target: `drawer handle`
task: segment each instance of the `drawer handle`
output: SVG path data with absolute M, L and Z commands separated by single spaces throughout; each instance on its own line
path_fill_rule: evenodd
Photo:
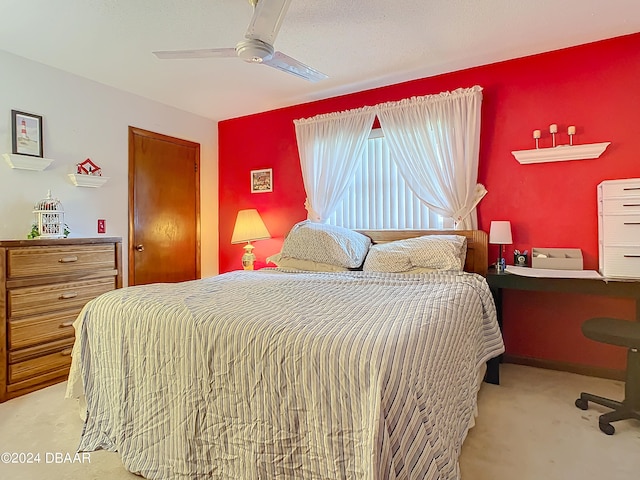
M 68 327 L 73 326 L 73 321 L 66 321 L 68 322 L 64 322 L 59 325 L 59 328 L 64 328 Z
M 72 353 L 72 349 L 70 348 L 62 351 L 59 353 L 63 356 L 70 356 Z
M 59 297 L 59 299 L 63 300 L 64 299 L 69 299 L 74 298 L 78 296 L 78 293 L 76 292 L 68 292 L 66 293 L 62 293 Z
M 640 187 L 627 187 L 623 188 L 624 191 L 639 190 L 640 190 Z
M 632 204 L 623 204 L 623 207 L 636 207 L 640 206 L 640 203 L 636 203 Z
M 622 224 L 627 225 L 640 225 L 640 222 L 625 222 Z
M 623 257 L 628 258 L 640 258 L 640 254 L 624 254 Z
M 78 261 L 78 257 L 76 256 L 68 256 L 59 259 L 59 263 L 72 263 Z

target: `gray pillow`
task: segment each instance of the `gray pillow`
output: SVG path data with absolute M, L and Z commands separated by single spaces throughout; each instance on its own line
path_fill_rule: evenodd
M 414 272 L 419 268 L 422 272 L 426 269 L 441 270 L 463 270 L 466 254 L 466 237 L 455 235 L 427 235 L 424 236 L 374 245 L 370 249 L 362 269 L 366 271 L 391 272 Z
M 349 268 L 356 268 L 361 266 L 371 244 L 370 238 L 357 232 L 346 228 L 325 224 L 317 223 L 306 220 L 293 226 L 291 230 L 285 239 L 281 252 L 282 256 L 296 259 L 305 260 Z

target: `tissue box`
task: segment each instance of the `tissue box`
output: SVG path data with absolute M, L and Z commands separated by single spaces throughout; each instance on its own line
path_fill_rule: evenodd
M 583 259 L 581 249 L 561 248 L 532 248 L 532 267 L 535 268 L 569 270 L 583 270 Z M 542 258 L 540 255 L 544 255 Z

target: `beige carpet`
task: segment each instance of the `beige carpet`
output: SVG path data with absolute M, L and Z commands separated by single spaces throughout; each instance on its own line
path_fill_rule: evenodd
M 559 372 L 506 364 L 501 366 L 502 386 L 483 384 L 479 398 L 479 415 L 464 444 L 460 461 L 463 480 L 637 480 L 640 476 L 640 422 L 630 420 L 615 423 L 616 435 L 608 436 L 598 430 L 597 415 L 608 410 L 603 407 L 592 406 L 587 412 L 574 407 L 574 401 L 582 390 L 617 398 L 623 397 L 623 383 Z M 0 464 L 0 479 L 38 480 L 87 479 L 115 480 L 140 478 L 125 471 L 116 453 L 100 451 L 87 454 L 87 458 L 78 457 L 78 463 L 55 463 L 62 460 L 73 460 L 82 426 L 74 401 L 63 399 L 65 384 L 61 384 L 0 404 L 0 456 L 5 452 L 39 453 L 41 462 L 37 464 Z

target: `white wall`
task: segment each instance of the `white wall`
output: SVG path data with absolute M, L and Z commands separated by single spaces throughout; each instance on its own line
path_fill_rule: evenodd
M 0 154 L 11 152 L 11 109 L 43 116 L 44 157 L 56 160 L 41 172 L 13 169 L 0 157 L 0 239 L 25 239 L 35 218 L 32 212 L 35 203 L 46 196 L 48 188 L 61 202 L 65 211 L 65 221 L 70 227 L 72 237 L 97 237 L 97 219 L 106 219 L 107 236 L 122 236 L 123 242 L 124 280 L 127 285 L 128 227 L 128 125 L 199 143 L 201 147 L 201 253 L 203 278 L 218 273 L 218 209 L 217 126 L 214 121 L 155 102 L 4 52 L 0 50 Z M 74 186 L 66 174 L 73 173 L 75 164 L 89 158 L 102 168 L 103 175 L 111 178 L 102 188 L 83 188 Z

